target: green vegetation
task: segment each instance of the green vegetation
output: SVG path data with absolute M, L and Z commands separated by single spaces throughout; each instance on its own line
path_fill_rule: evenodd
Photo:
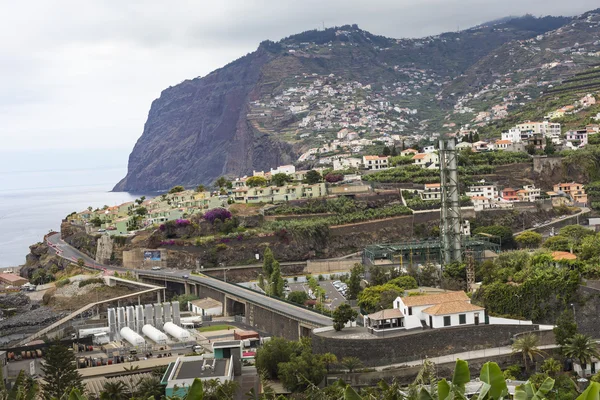
M 344 327 L 347 322 L 354 321 L 358 315 L 357 311 L 353 310 L 349 304 L 344 303 L 337 307 L 333 314 L 333 326 L 336 331 L 341 331 Z
M 265 177 L 257 176 L 251 176 L 253 177 L 249 177 L 246 181 L 246 185 L 250 187 L 253 187 L 266 186 L 268 182 Z
M 567 308 L 560 314 L 556 321 L 556 325 L 553 329 L 556 344 L 562 347 L 567 343 L 567 340 L 574 336 L 577 332 L 577 325 L 575 321 L 573 313 L 571 309 Z
M 191 294 L 179 294 L 181 295 L 174 296 L 171 301 L 178 301 L 179 305 L 180 311 L 189 311 L 188 308 L 188 302 L 196 300 L 200 299 L 199 298 L 198 296 Z
M 228 325 L 224 324 L 219 324 L 221 325 L 213 325 L 209 326 L 201 327 L 197 329 L 199 332 L 211 332 L 224 330 L 228 330 L 235 329 L 235 326 Z
M 358 294 L 358 304 L 365 313 L 372 313 L 382 309 L 392 308 L 393 302 L 398 296 L 402 296 L 406 290 L 419 288 L 416 279 L 412 276 L 405 275 L 393 277 L 382 272 L 382 268 L 370 267 L 371 281 L 371 286 L 367 287 Z
M 291 291 L 287 296 L 287 300 L 293 303 L 299 304 L 300 305 L 304 305 L 307 300 L 309 300 L 308 294 L 304 291 Z
M 305 176 L 304 183 L 311 184 L 315 184 L 321 182 L 322 178 L 321 174 L 318 171 L 314 170 L 309 170 L 306 174 Z
M 293 178 L 289 175 L 285 173 L 277 173 L 271 177 L 271 181 L 274 185 L 279 186 L 283 186 L 287 183 L 291 182 Z
M 92 284 L 96 284 L 96 283 L 100 284 L 104 284 L 104 280 L 101 278 L 92 278 L 82 281 L 80 281 L 78 287 L 81 288 L 88 285 Z
M 182 186 L 178 185 L 171 188 L 168 192 L 169 194 L 173 194 L 178 193 L 185 191 L 185 188 Z
M 515 240 L 521 248 L 535 248 L 539 247 L 543 239 L 542 235 L 534 231 L 526 231 L 515 237 Z
M 523 251 L 515 251 L 506 253 L 501 253 L 495 261 L 485 261 L 479 269 L 483 283 L 482 287 L 473 295 L 473 303 L 484 305 L 491 315 L 504 316 L 509 316 L 514 318 L 540 320 L 557 318 L 559 312 L 575 299 L 580 280 L 580 273 L 585 271 L 576 263 L 565 262 L 564 265 L 572 268 L 565 268 L 557 265 L 550 254 L 540 251 L 533 254 Z
M 82 378 L 77 370 L 74 353 L 64 346 L 60 344 L 52 344 L 46 351 L 44 358 L 45 361 L 41 368 L 44 376 L 44 382 L 41 387 L 44 400 L 49 400 L 53 398 L 61 398 L 64 394 L 69 393 L 74 389 L 83 390 Z
M 415 210 L 437 209 L 441 208 L 441 200 L 423 200 L 419 194 L 413 191 L 407 190 L 403 190 L 402 195 L 405 200 L 407 205 L 410 209 Z M 460 196 L 460 207 L 472 206 L 472 200 L 467 196 Z

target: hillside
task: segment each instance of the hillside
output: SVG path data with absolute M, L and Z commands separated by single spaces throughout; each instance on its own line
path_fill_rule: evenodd
M 319 146 L 334 138 L 339 129 L 347 126 L 352 128 L 360 138 L 375 138 L 383 133 L 404 135 L 416 131 L 426 137 L 436 130 L 450 103 L 440 93 L 443 88 L 456 82 L 455 78 L 470 71 L 488 55 L 509 43 L 531 39 L 565 24 L 569 20 L 562 17 L 537 18 L 526 16 L 462 31 L 417 39 L 393 39 L 374 35 L 360 29 L 355 25 L 301 33 L 276 42 L 264 41 L 257 50 L 204 77 L 185 81 L 162 92 L 160 97 L 153 102 L 142 134 L 130 155 L 127 175 L 113 190 L 141 191 L 164 190 L 176 184 L 188 186 L 211 182 L 220 175 L 238 176 L 296 161 L 299 154 L 313 146 Z

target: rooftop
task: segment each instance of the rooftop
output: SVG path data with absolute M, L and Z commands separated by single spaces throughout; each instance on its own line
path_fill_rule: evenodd
M 399 310 L 401 309 L 385 309 L 374 313 L 367 315 L 367 317 L 373 320 L 384 320 L 394 318 L 399 318 L 404 317 L 404 314 Z
M 229 359 L 203 359 L 200 357 L 183 357 L 178 359 L 175 372 L 173 375 L 173 380 L 178 380 L 200 378 L 208 378 L 225 376 L 228 368 Z
M 222 341 L 214 342 L 213 345 L 213 349 L 218 348 L 222 348 L 241 347 L 243 343 L 239 340 L 231 340 L 229 341 Z
M 222 303 L 218 301 L 211 298 L 205 298 L 201 299 L 190 301 L 190 303 L 200 308 L 205 309 L 213 308 L 218 307 L 222 307 Z
M 452 302 L 441 303 L 425 309 L 421 312 L 431 315 L 440 315 L 453 314 L 462 312 L 475 311 L 483 311 L 485 308 L 478 306 L 474 305 L 465 301 L 450 301 Z
M 554 251 L 553 253 L 552 251 L 552 256 L 553 260 L 557 261 L 568 260 L 576 260 L 577 256 L 576 255 L 569 252 L 561 251 Z
M 27 279 L 15 274 L 9 273 L 0 273 L 0 279 L 6 282 L 12 283 L 15 282 L 19 282 L 24 280 L 27 281 Z
M 433 305 L 442 303 L 460 301 L 469 301 L 469 297 L 464 292 L 460 291 L 454 292 L 448 292 L 440 294 L 426 295 L 403 297 L 402 300 L 405 305 L 410 307 L 415 306 Z

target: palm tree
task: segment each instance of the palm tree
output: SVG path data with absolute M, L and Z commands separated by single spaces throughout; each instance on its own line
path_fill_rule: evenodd
M 345 357 L 341 359 L 341 364 L 351 373 L 356 369 L 361 367 L 362 363 L 360 359 L 356 357 Z
M 577 333 L 572 338 L 568 339 L 564 347 L 564 354 L 568 357 L 578 359 L 584 371 L 586 364 L 591 362 L 592 358 L 600 358 L 600 355 L 598 351 L 596 342 L 589 336 Z
M 545 373 L 552 378 L 556 378 L 556 377 L 562 370 L 562 364 L 557 360 L 551 357 L 545 360 L 541 368 L 544 373 Z
M 522 354 L 525 368 L 526 372 L 529 373 L 529 361 L 534 361 L 535 356 L 543 356 L 545 353 L 538 349 L 539 339 L 538 335 L 532 334 L 527 334 L 522 336 L 514 342 L 512 346 L 513 354 L 520 353 Z
M 335 364 L 339 361 L 338 360 L 335 354 L 330 353 L 326 353 L 321 356 L 321 359 L 325 364 L 327 371 L 327 373 L 329 373 L 329 369 L 331 365 L 331 364 Z
M 130 397 L 126 386 L 121 380 L 116 382 L 106 382 L 103 387 L 103 390 L 100 397 L 103 400 L 126 400 Z
M 137 384 L 136 389 L 137 396 L 144 399 L 148 399 L 151 397 L 155 399 L 160 399 L 164 392 L 163 388 L 158 377 L 154 376 L 141 379 Z

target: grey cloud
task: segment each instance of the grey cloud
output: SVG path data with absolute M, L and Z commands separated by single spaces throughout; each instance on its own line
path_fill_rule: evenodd
M 276 40 L 303 31 L 320 27 L 355 23 L 373 33 L 397 38 L 424 36 L 471 26 L 499 17 L 529 13 L 536 15 L 572 15 L 598 7 L 597 0 L 575 0 L 568 2 L 553 0 L 506 0 L 501 2 L 488 0 L 245 0 L 175 0 L 168 2 L 153 0 L 96 0 L 92 2 L 77 0 L 34 1 L 30 2 L 0 2 L 0 88 L 0 139 L 4 148 L 130 148 L 139 136 L 151 102 L 165 88 L 185 79 L 203 75 L 255 49 L 261 40 Z

